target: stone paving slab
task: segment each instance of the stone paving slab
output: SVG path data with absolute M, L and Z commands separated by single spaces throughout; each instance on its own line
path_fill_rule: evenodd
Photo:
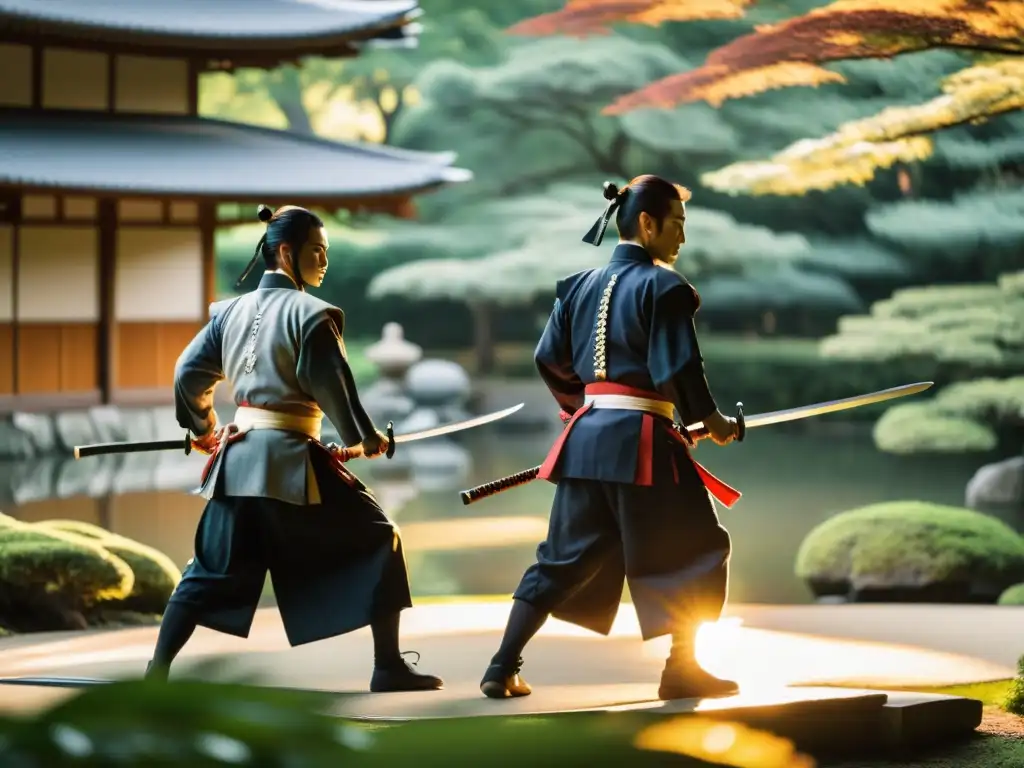
M 937 736 L 946 733 L 955 736 L 972 732 L 981 724 L 984 713 L 984 706 L 982 701 L 963 697 L 928 693 L 902 692 L 889 692 L 887 701 L 883 709 L 883 720 L 886 745 L 912 748 L 934 744 Z
M 968 630 L 991 641 L 989 659 L 943 651 L 944 635 L 933 625 L 921 639 L 934 641 L 930 648 L 834 637 L 841 631 L 859 629 L 840 625 L 841 612 L 830 612 L 818 631 L 831 637 L 747 626 L 736 617 L 726 617 L 698 640 L 699 657 L 706 669 L 750 685 L 843 685 L 869 688 L 929 686 L 1012 678 L 1016 671 L 1012 651 L 1024 632 L 1012 632 L 1013 622 L 993 625 L 956 621 L 957 608 L 947 615 L 947 634 L 968 638 Z M 225 666 L 214 675 L 242 676 L 256 683 L 366 692 L 372 663 L 372 643 L 368 629 L 294 649 L 289 647 L 276 609 L 260 610 L 249 638 L 235 638 L 199 629 L 174 668 L 184 674 L 197 663 L 218 659 Z M 535 687 L 595 683 L 656 684 L 667 650 L 667 638 L 642 643 L 633 612 L 624 605 L 608 638 L 551 619 L 527 649 L 524 673 Z M 158 627 L 140 627 L 120 630 L 54 633 L 0 639 L 0 676 L 132 677 L 141 674 L 155 644 Z M 403 650 L 419 651 L 421 668 L 440 675 L 451 685 L 477 682 L 499 642 L 508 603 L 425 604 L 402 614 Z M 896 624 L 896 613 L 858 612 L 862 620 L 880 633 Z M 811 612 L 791 611 L 804 621 L 799 630 L 809 630 Z M 914 620 L 928 618 L 918 612 Z M 838 629 L 827 626 L 834 619 Z

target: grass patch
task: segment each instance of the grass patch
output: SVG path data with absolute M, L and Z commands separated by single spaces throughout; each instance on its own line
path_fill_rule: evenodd
M 1011 679 L 977 683 L 934 687 L 886 687 L 884 690 L 929 693 L 964 697 L 982 701 L 985 706 L 995 706 L 1003 709 L 1009 697 L 1015 681 Z
M 976 699 L 981 701 L 987 706 L 997 706 L 1001 708 L 1005 705 L 1014 684 L 1013 679 L 943 687 L 927 689 L 922 692 L 958 696 Z

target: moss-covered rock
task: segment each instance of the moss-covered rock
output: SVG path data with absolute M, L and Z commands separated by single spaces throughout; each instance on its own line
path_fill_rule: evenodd
M 49 531 L 58 531 L 88 538 L 125 562 L 131 567 L 135 577 L 133 589 L 128 596 L 107 601 L 108 607 L 128 611 L 162 614 L 169 598 L 181 577 L 181 571 L 168 556 L 156 549 L 131 539 L 113 533 L 101 527 L 75 520 L 48 520 L 35 525 Z
M 796 558 L 796 575 L 807 582 L 817 597 L 839 595 L 860 600 L 881 600 L 927 602 L 995 602 L 1004 590 L 1024 580 L 1024 540 L 1006 524 L 994 518 L 966 509 L 917 501 L 901 501 L 872 505 L 839 514 L 816 527 L 803 541 Z
M 134 572 L 126 562 L 91 540 L 74 534 L 45 530 L 7 517 L 0 526 L 0 615 L 3 625 L 16 631 L 33 631 L 80 628 L 88 625 L 85 616 L 94 606 L 105 601 L 123 599 L 131 593 L 135 581 Z
M 1010 587 L 1001 594 L 998 600 L 998 605 L 1024 606 L 1024 582 Z

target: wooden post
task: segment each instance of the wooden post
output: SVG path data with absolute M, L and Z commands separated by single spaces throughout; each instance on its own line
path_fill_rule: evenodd
M 12 281 L 11 291 L 12 321 L 11 382 L 12 396 L 17 396 L 20 391 L 20 304 L 19 300 L 20 286 L 20 247 L 22 216 L 22 195 L 13 195 L 9 202 L 8 221 L 13 225 L 12 236 L 12 269 L 11 273 Z
M 204 311 L 202 319 L 205 323 L 209 316 L 209 307 L 216 299 L 216 268 L 215 259 L 216 213 L 216 203 L 209 202 L 199 204 L 199 223 L 201 234 L 201 249 Z
M 112 198 L 100 198 L 98 202 L 99 301 L 100 317 L 97 345 L 99 389 L 103 405 L 111 403 L 117 384 L 117 325 L 115 312 L 117 227 L 117 200 Z

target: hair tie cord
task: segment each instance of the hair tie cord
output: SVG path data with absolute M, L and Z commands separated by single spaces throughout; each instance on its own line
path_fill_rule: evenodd
M 610 221 L 612 215 L 620 203 L 618 195 L 608 203 L 602 214 L 582 239 L 582 241 L 598 247 L 603 239 L 604 233 Z
M 235 289 L 239 289 L 244 281 L 252 271 L 261 255 L 263 247 L 266 241 L 266 234 L 264 233 L 257 244 L 253 255 L 250 261 L 237 281 L 236 280 Z

